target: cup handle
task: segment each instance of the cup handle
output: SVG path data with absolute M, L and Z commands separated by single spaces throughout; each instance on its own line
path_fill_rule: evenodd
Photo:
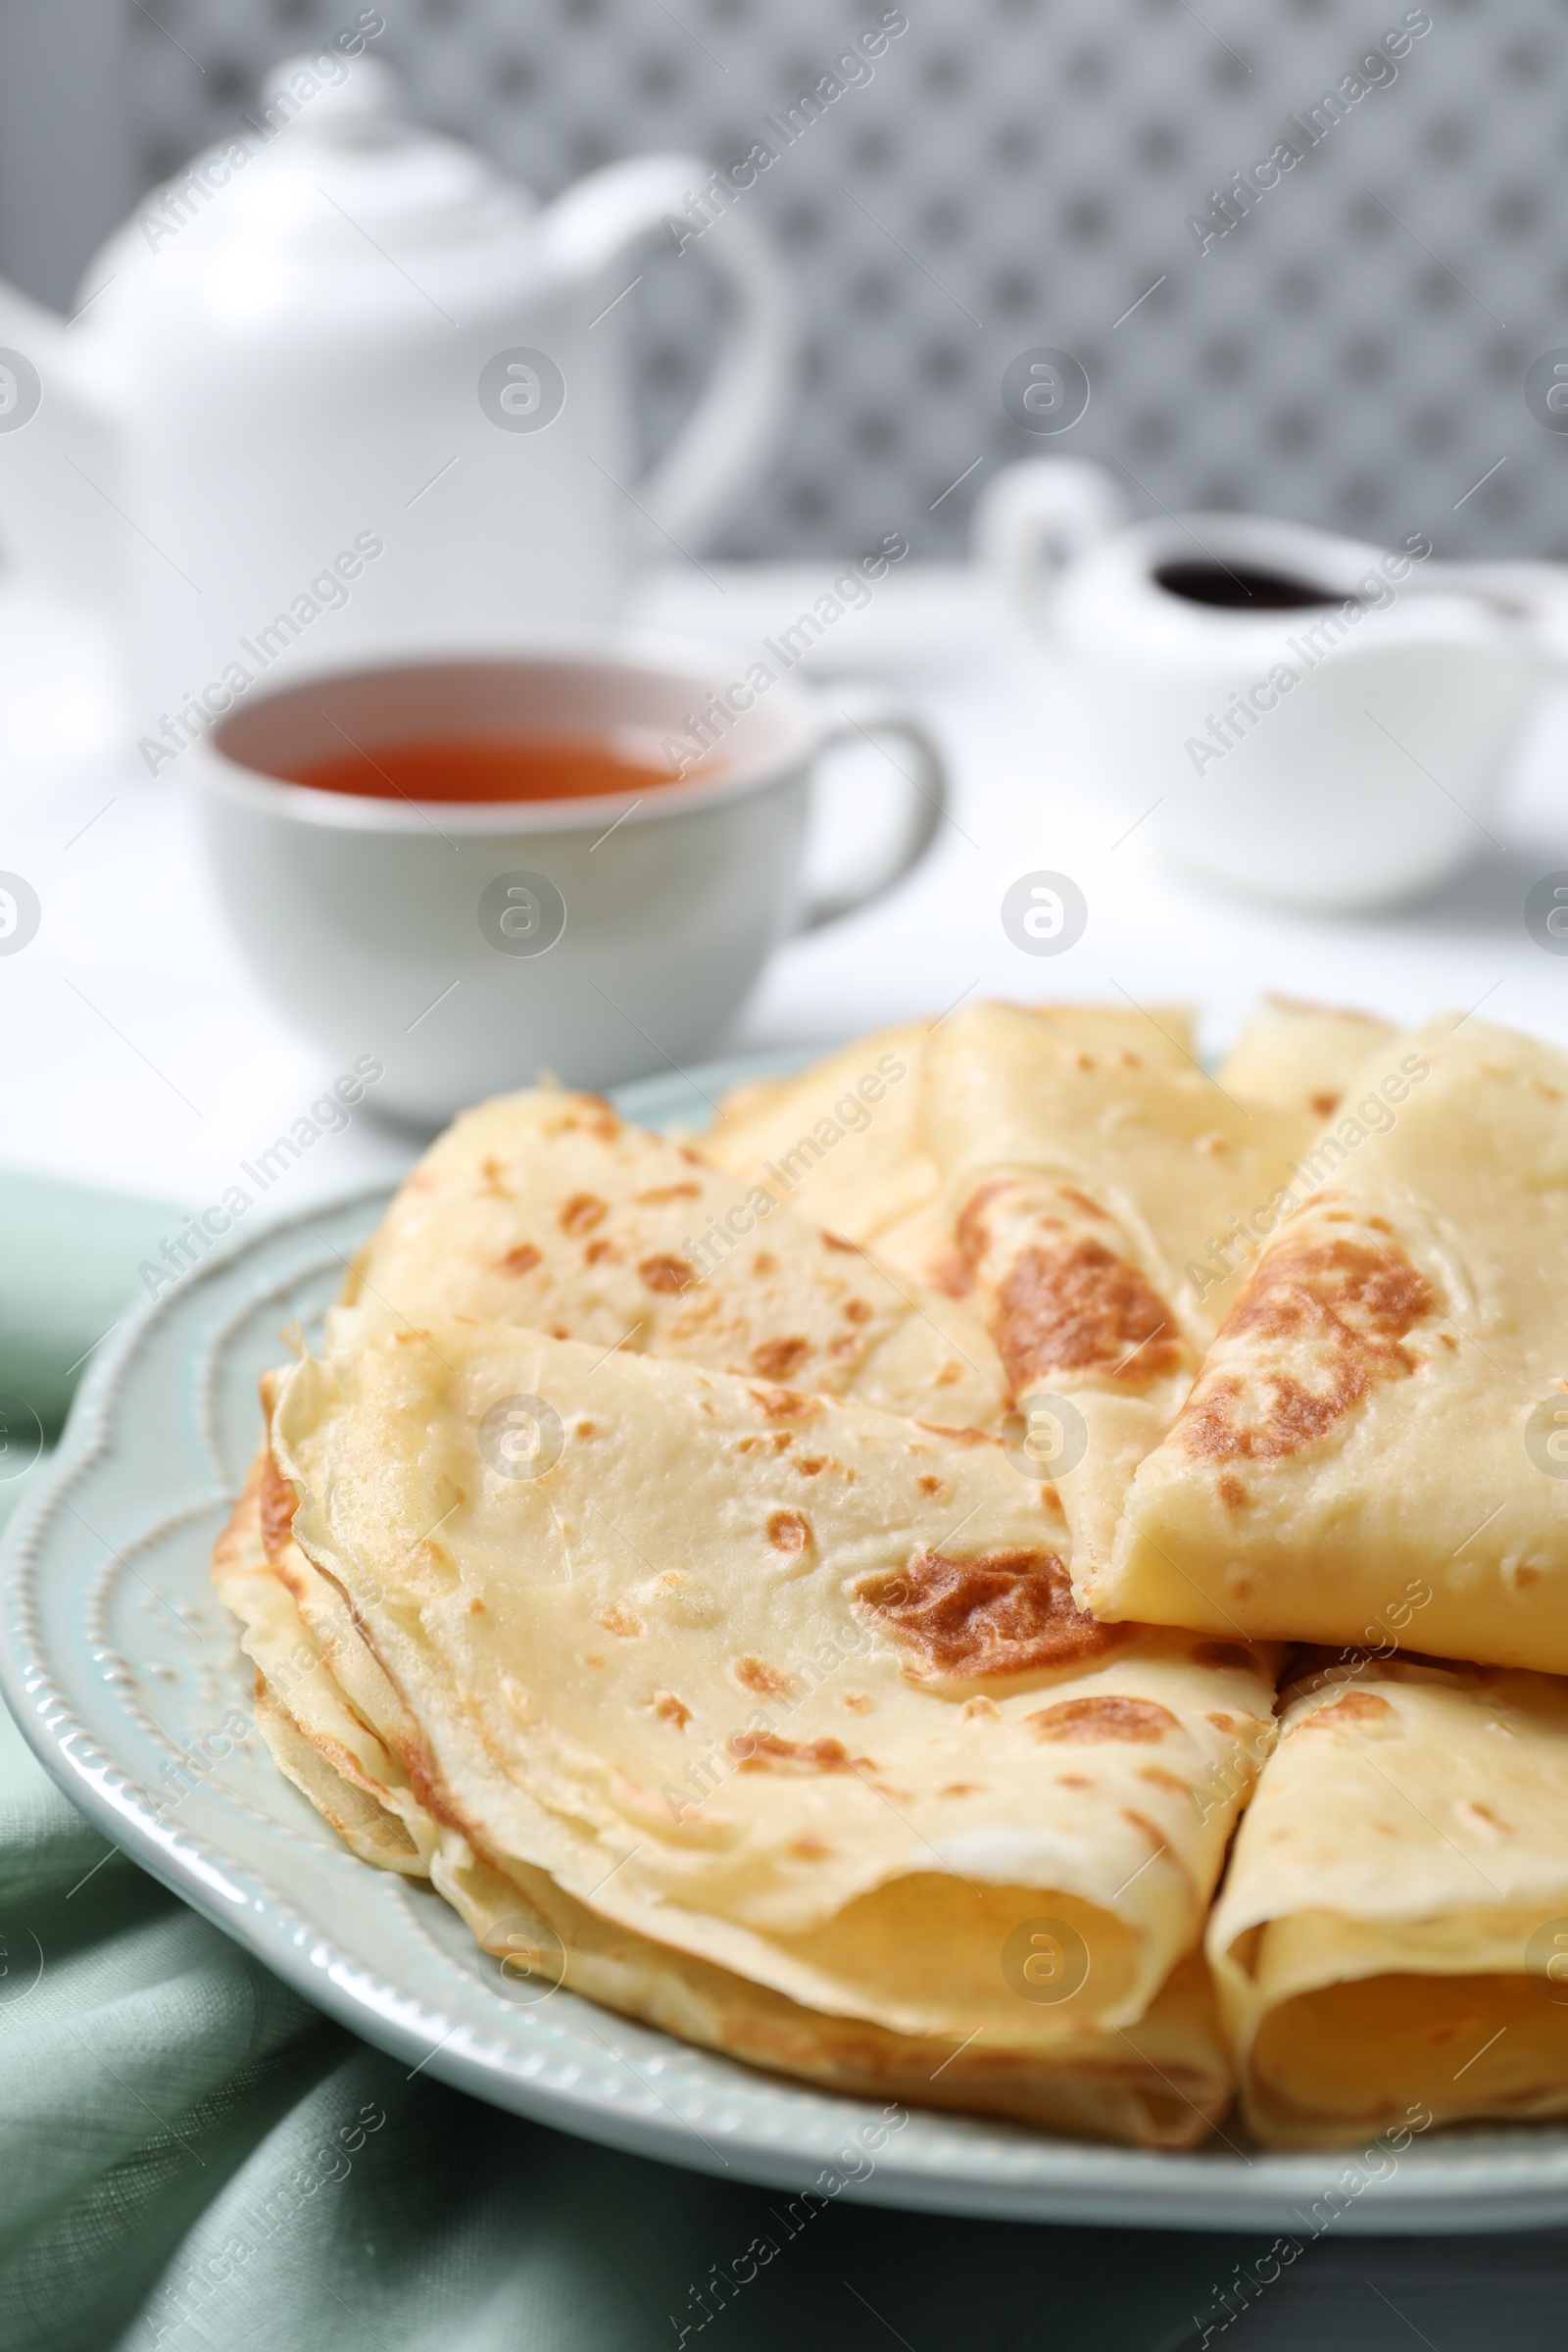
M 1025 619 L 1042 621 L 1052 592 L 1068 565 L 1091 547 L 1131 520 L 1129 506 L 1117 482 L 1105 467 L 1086 459 L 1055 457 L 1015 463 L 991 479 L 976 501 L 971 531 L 974 561 L 996 577 Z
M 911 821 L 903 843 L 896 843 L 879 869 L 862 881 L 810 894 L 795 928 L 796 937 L 841 920 L 887 895 L 914 869 L 926 856 L 948 812 L 948 773 L 946 760 L 932 733 L 919 718 L 876 694 L 843 695 L 834 718 L 825 726 L 813 756 L 813 768 L 824 753 L 840 745 L 870 743 L 882 749 L 906 779 Z M 905 766 L 878 739 L 890 736 L 910 754 L 913 766 Z

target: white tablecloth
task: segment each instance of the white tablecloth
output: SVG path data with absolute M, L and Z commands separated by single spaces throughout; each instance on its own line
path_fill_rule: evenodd
M 1542 953 L 1523 928 L 1524 896 L 1540 873 L 1568 864 L 1568 703 L 1549 707 L 1522 756 L 1498 831 L 1505 855 L 1477 836 L 1478 862 L 1437 900 L 1375 918 L 1316 919 L 1209 891 L 1161 868 L 1097 777 L 1092 724 L 1048 658 L 1002 608 L 989 584 L 963 568 L 910 564 L 887 575 L 869 608 L 847 614 L 806 663 L 825 693 L 852 675 L 891 683 L 937 729 L 953 764 L 954 813 L 922 870 L 880 906 L 780 952 L 716 1051 L 819 1039 L 948 1005 L 969 993 L 1197 1002 L 1209 1044 L 1223 1043 L 1265 988 L 1417 1018 L 1448 1003 L 1568 1042 L 1568 962 Z M 0 770 L 0 869 L 23 872 L 42 901 L 41 929 L 24 952 L 0 959 L 0 1157 L 12 1164 L 198 1204 L 219 1197 L 237 1169 L 308 1106 L 336 1073 L 283 1022 L 241 964 L 206 885 L 178 767 L 153 781 L 137 760 L 102 627 L 11 579 L 0 579 L 0 681 L 6 744 Z M 642 616 L 756 647 L 828 584 L 834 565 L 671 569 L 649 581 Z M 377 1119 L 370 1099 L 347 1132 L 325 1137 L 268 1198 L 273 1214 L 401 1168 L 416 1140 Z M 819 861 L 852 863 L 895 812 L 899 778 L 869 748 L 832 768 L 821 793 Z M 1039 867 L 1068 871 L 1087 894 L 1090 922 L 1080 943 L 1056 960 L 1023 955 L 1003 932 L 999 904 L 1012 879 Z

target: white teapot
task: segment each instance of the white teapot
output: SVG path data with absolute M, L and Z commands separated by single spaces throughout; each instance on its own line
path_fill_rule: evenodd
M 381 61 L 327 52 L 280 65 L 268 81 L 259 132 L 207 151 L 113 235 L 88 270 L 70 324 L 0 283 L 0 544 L 40 578 L 108 603 L 123 621 L 143 761 L 156 773 L 276 662 L 280 677 L 407 649 L 501 647 L 617 614 L 643 559 L 693 547 L 749 485 L 773 450 L 791 402 L 797 350 L 795 308 L 778 259 L 744 208 L 719 218 L 700 242 L 729 296 L 722 345 L 707 385 L 671 448 L 639 479 L 625 343 L 637 250 L 691 206 L 709 168 L 690 156 L 644 156 L 594 172 L 545 209 L 472 150 L 402 120 L 398 77 Z

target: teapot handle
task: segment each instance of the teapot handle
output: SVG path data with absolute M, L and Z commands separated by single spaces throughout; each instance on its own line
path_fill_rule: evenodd
M 744 193 L 705 230 L 686 208 L 712 169 L 695 156 L 654 155 L 612 165 L 587 175 L 548 209 L 544 228 L 559 263 L 573 275 L 599 274 L 659 233 L 668 220 L 693 230 L 690 248 L 707 256 L 730 298 L 717 359 L 695 407 L 669 448 L 629 493 L 647 520 L 647 553 L 703 541 L 760 474 L 782 437 L 797 381 L 800 342 L 797 309 L 790 282 L 772 242 L 743 209 Z

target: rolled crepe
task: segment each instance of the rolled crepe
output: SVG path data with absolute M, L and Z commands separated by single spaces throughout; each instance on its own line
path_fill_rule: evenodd
M 439 1888 L 481 1924 L 495 1874 L 539 1895 L 544 1881 L 602 1921 L 817 2013 L 917 2040 L 1065 2054 L 1136 2030 L 1198 1940 L 1230 1828 L 1269 1734 L 1270 1665 L 1242 1646 L 1094 1625 L 1073 1608 L 1061 1560 L 1066 1532 L 1051 1491 L 1017 1475 L 998 1441 L 923 1428 L 874 1410 L 529 1334 L 450 1322 L 415 1333 L 338 1316 L 329 1358 L 284 1375 L 272 1427 L 277 1466 L 295 1498 L 291 1539 L 338 1596 L 392 1703 L 363 1685 L 354 1705 L 439 1829 L 429 1867 Z M 560 1452 L 537 1477 L 506 1476 L 485 1452 L 486 1416 L 517 1396 L 559 1434 Z M 1042 1967 L 1070 1989 L 1039 1998 Z
M 1324 1007 L 1271 995 L 1264 1011 L 1251 1019 L 1219 1066 L 1218 1081 L 1234 1097 L 1295 1111 L 1317 1122 L 1331 1118 L 1369 1056 L 1398 1034 L 1393 1026 L 1365 1012 Z
M 1096 1613 L 1346 1645 L 1386 1625 L 1389 1602 L 1421 1580 L 1431 1589 L 1410 1638 L 1428 1653 L 1568 1672 L 1568 1055 L 1501 1028 L 1450 1016 L 1378 1051 L 1292 1177 L 1300 1205 L 1284 1222 L 1236 1300 L 1168 1437 L 1138 1468 L 1110 1568 L 1083 1589 Z
M 1206 1941 L 1251 2129 L 1270 2145 L 1331 2147 L 1402 2124 L 1422 2105 L 1439 2124 L 1466 2118 L 1539 2118 L 1568 2114 L 1568 1684 L 1538 1674 L 1354 1656 L 1310 1678 L 1285 1711 L 1281 1736 L 1243 1822 Z
M 962 1253 L 1015 1399 L 1050 1399 L 1030 1408 L 1060 1454 L 1056 1478 L 1072 1528 L 1074 1589 L 1087 1593 L 1105 1565 L 1133 1470 L 1175 1416 L 1241 1271 L 1236 1233 L 1286 1182 L 1287 1162 L 1312 1131 L 1297 1113 L 1234 1102 L 1184 1054 L 1174 1068 L 1169 1041 L 1156 1056 L 1142 1029 L 1065 1054 L 1037 1017 L 1002 1004 L 961 1010 L 931 1039 L 926 1064 L 926 1132 Z

